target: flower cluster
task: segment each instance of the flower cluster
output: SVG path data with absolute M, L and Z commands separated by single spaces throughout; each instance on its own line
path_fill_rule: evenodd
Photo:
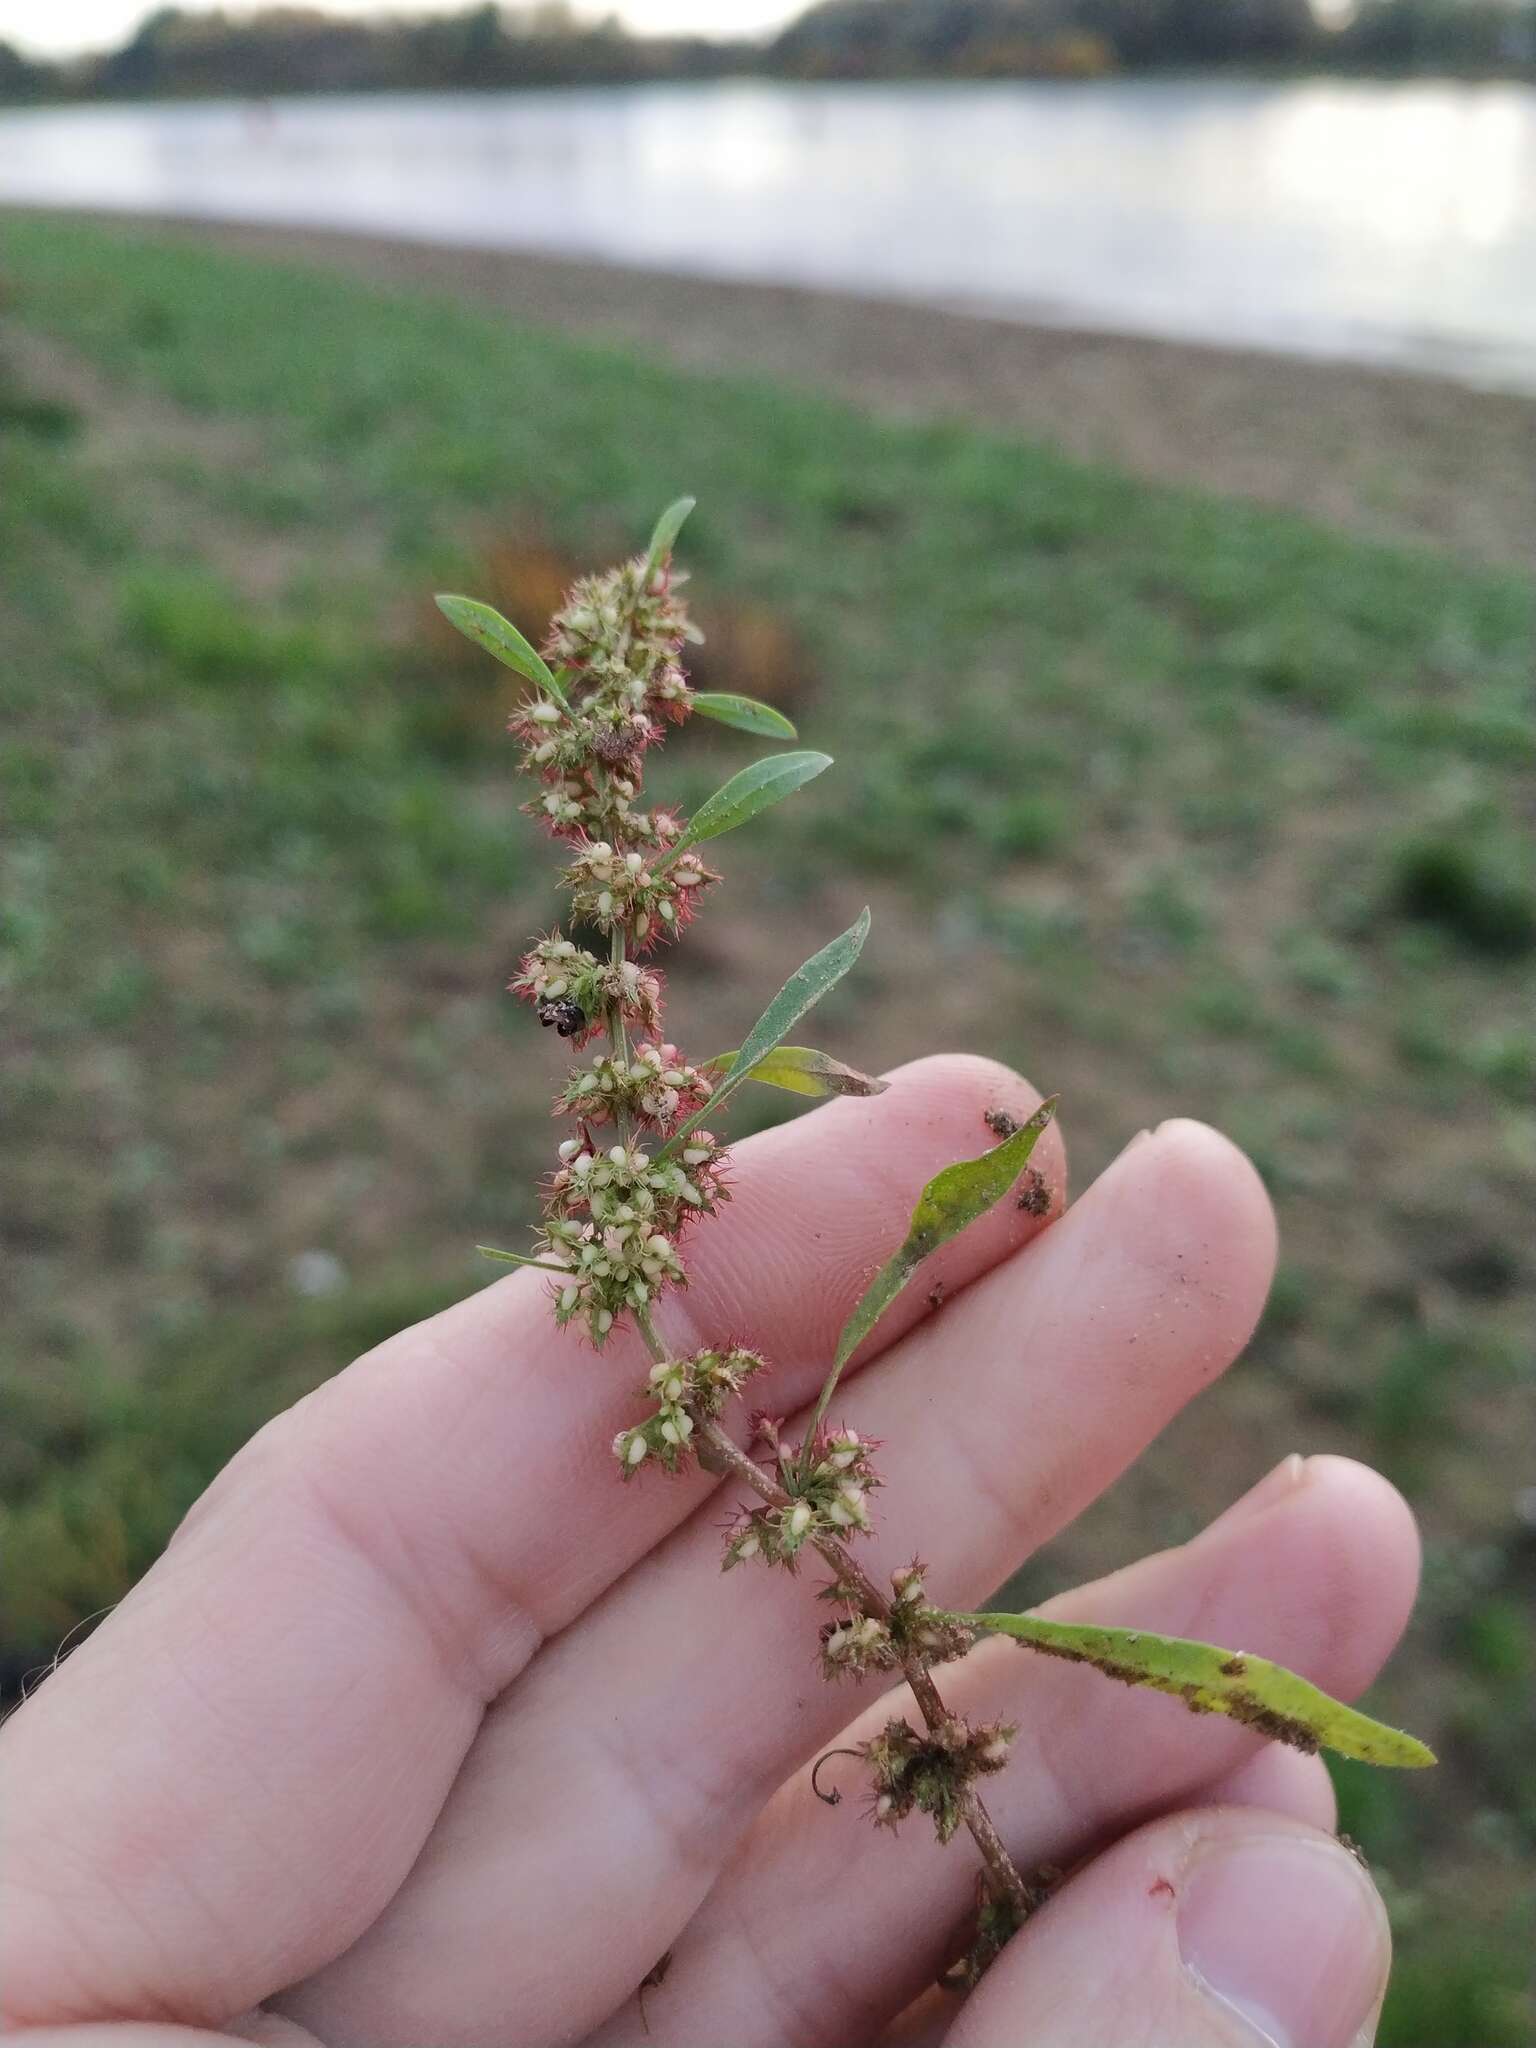
M 686 1284 L 677 1239 L 693 1217 L 713 1212 L 723 1197 L 720 1147 L 707 1131 L 664 1142 L 711 1097 L 712 1083 L 661 1036 L 661 977 L 631 956 L 681 930 L 710 874 L 684 842 L 685 820 L 668 808 L 637 809 L 644 754 L 691 705 L 678 657 L 691 631 L 664 548 L 577 583 L 551 624 L 546 648 L 555 679 L 517 708 L 510 727 L 524 747 L 524 766 L 544 787 L 532 808 L 572 849 L 566 877 L 574 920 L 604 935 L 606 958 L 556 931 L 532 947 L 509 986 L 533 1004 L 542 1022 L 581 1047 L 601 1033 L 609 1044 L 570 1075 L 556 1106 L 578 1120 L 546 1189 L 539 1260 L 562 1271 L 553 1293 L 560 1323 L 580 1319 L 599 1346 L 625 1313 L 647 1310 L 664 1288 Z M 682 1409 L 652 1422 L 634 1442 L 676 1456 L 688 1434 Z M 592 1132 L 610 1126 L 618 1142 L 601 1145 Z M 664 1140 L 654 1158 L 643 1141 Z
M 562 1037 L 573 1037 L 578 1047 L 604 1028 L 615 1015 L 627 1025 L 646 1032 L 656 1032 L 661 1022 L 662 980 L 658 973 L 631 960 L 603 961 L 555 931 L 525 956 L 509 988 L 511 992 L 531 1002 L 545 1026 L 553 1025 Z
M 793 1569 L 804 1546 L 821 1536 L 841 1540 L 872 1529 L 867 1496 L 881 1482 L 869 1459 L 876 1446 L 853 1431 L 843 1430 L 818 1437 L 808 1459 L 784 1446 L 779 1455 L 781 1471 L 789 1497 L 782 1506 L 770 1506 L 744 1512 L 728 1538 L 725 1553 L 726 1569 L 753 1558 Z
M 687 714 L 688 691 L 677 661 L 684 642 L 700 638 L 676 593 L 686 579 L 665 565 L 661 572 L 647 574 L 647 558 L 638 555 L 613 570 L 579 579 L 551 621 L 544 652 L 551 664 L 576 670 L 601 693 L 624 697 L 636 707 L 676 719 Z
M 582 1316 L 594 1343 L 602 1345 L 625 1310 L 645 1308 L 668 1284 L 686 1284 L 675 1238 L 694 1215 L 712 1213 L 724 1197 L 719 1148 L 709 1132 L 692 1133 L 675 1159 L 654 1158 L 634 1142 L 618 1142 L 603 1152 L 574 1137 L 560 1145 L 561 1164 L 548 1185 L 540 1260 L 563 1268 L 569 1277 L 555 1284 L 555 1313 L 560 1324 Z
M 523 700 L 509 720 L 509 731 L 524 745 L 523 770 L 551 783 L 604 770 L 625 779 L 630 797 L 638 786 L 640 755 L 661 736 L 654 722 L 623 699 L 597 697 L 569 709 L 546 696 Z
M 555 837 L 577 840 L 612 837 L 661 851 L 673 844 L 682 832 L 683 822 L 674 809 L 659 806 L 647 812 L 633 807 L 640 785 L 639 763 L 627 760 L 618 766 L 606 765 L 605 758 L 614 748 L 590 722 L 578 716 L 541 741 L 536 751 L 525 755 L 524 766 L 533 767 L 546 749 L 552 750 L 542 772 L 546 786 L 541 796 L 521 806 L 524 812 L 545 825 Z M 645 746 L 658 742 L 660 729 L 651 726 L 642 737 Z M 526 707 L 513 722 L 513 730 L 521 730 L 521 718 L 533 716 L 532 708 Z M 538 710 L 555 708 L 542 699 Z
M 892 1574 L 893 1597 L 883 1619 L 865 1611 L 860 1588 L 835 1580 L 824 1589 L 822 1597 L 847 1610 L 842 1618 L 824 1625 L 820 1636 L 823 1671 L 827 1677 L 862 1676 L 866 1671 L 916 1665 L 925 1668 L 963 1656 L 973 1643 L 971 1632 L 928 1605 L 921 1567 L 916 1561 Z
M 874 1616 L 854 1611 L 845 1620 L 826 1623 L 820 1633 L 821 1657 L 824 1674 L 830 1678 L 848 1676 L 861 1677 L 870 1671 L 894 1669 L 901 1663 L 901 1654 L 889 1626 Z
M 599 839 L 580 843 L 566 872 L 574 917 L 608 934 L 619 931 L 627 942 L 642 948 L 677 935 L 692 916 L 698 890 L 717 878 L 691 848 L 666 861 L 651 861 L 638 849 L 624 850 L 607 840 Z
M 891 1631 L 905 1661 L 914 1660 L 926 1667 L 960 1658 L 972 1647 L 973 1633 L 928 1604 L 922 1565 L 916 1561 L 892 1574 L 893 1597 L 890 1614 Z
M 639 556 L 614 571 L 580 580 L 551 624 L 546 651 L 563 678 L 556 694 L 538 693 L 519 704 L 508 725 L 523 747 L 523 769 L 546 785 L 542 795 L 526 808 L 559 836 L 662 848 L 677 838 L 681 825 L 671 812 L 635 813 L 632 808 L 643 777 L 643 755 L 662 738 L 663 721 L 686 718 L 692 698 L 677 658 L 686 639 L 695 638 L 668 562 L 656 567 Z
M 1017 1728 L 996 1722 L 972 1727 L 959 1717 L 951 1717 L 921 1734 L 903 1719 L 890 1720 L 880 1734 L 860 1746 L 859 1752 L 871 1770 L 874 1792 L 872 1816 L 876 1824 L 894 1828 L 916 1808 L 932 1817 L 939 1842 L 947 1843 L 964 1821 L 967 1789 L 976 1778 L 1003 1770 Z
M 556 1108 L 579 1114 L 586 1123 L 599 1123 L 626 1117 L 666 1131 L 684 1115 L 708 1100 L 712 1084 L 705 1074 L 683 1061 L 675 1045 L 650 1043 L 635 1048 L 627 1057 L 621 1052 L 600 1053 L 588 1066 L 573 1071 Z
M 676 1472 L 691 1451 L 697 1416 L 712 1417 L 720 1413 L 728 1401 L 765 1363 L 759 1354 L 739 1347 L 703 1350 L 683 1359 L 658 1362 L 652 1369 L 640 1397 L 655 1402 L 654 1412 L 642 1422 L 617 1433 L 612 1446 L 624 1477 L 631 1477 L 651 1454 L 670 1472 Z

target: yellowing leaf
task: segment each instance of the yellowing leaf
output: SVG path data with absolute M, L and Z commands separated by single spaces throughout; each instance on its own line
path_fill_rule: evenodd
M 890 1083 L 867 1075 L 826 1054 L 809 1048 L 780 1046 L 752 1067 L 745 1079 L 807 1096 L 820 1098 L 835 1095 L 869 1097 L 886 1091 Z M 718 1056 L 706 1064 L 710 1069 L 727 1070 L 739 1055 L 733 1051 Z
M 911 1278 L 923 1260 L 1004 1198 L 1013 1188 L 1054 1111 L 1055 1097 L 1043 1102 L 1030 1119 L 1003 1142 L 978 1157 L 946 1167 L 925 1186 L 911 1216 L 907 1237 L 874 1277 L 842 1330 L 830 1372 L 805 1439 L 807 1458 L 848 1359 Z
M 1053 1097 L 1005 1141 L 976 1158 L 947 1166 L 925 1186 L 912 1214 L 906 1238 L 874 1278 L 842 1331 L 834 1361 L 841 1368 L 925 1258 L 1002 1200 L 1015 1185 L 1056 1105 Z
M 1265 1736 L 1311 1753 L 1324 1746 L 1346 1757 L 1382 1766 L 1416 1769 L 1434 1764 L 1437 1758 L 1424 1744 L 1337 1701 L 1293 1672 L 1262 1657 L 1156 1633 L 1055 1622 L 1028 1615 L 975 1613 L 947 1615 L 947 1619 L 975 1629 L 1005 1634 L 1042 1653 L 1090 1665 L 1130 1686 L 1148 1686 L 1182 1699 L 1191 1711 L 1225 1714 Z

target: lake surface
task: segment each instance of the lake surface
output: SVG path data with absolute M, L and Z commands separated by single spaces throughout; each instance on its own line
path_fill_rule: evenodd
M 372 97 L 38 109 L 0 114 L 0 200 L 323 226 L 432 241 L 528 248 L 741 278 L 850 289 L 1017 317 L 1396 364 L 1536 392 L 1536 88 L 1510 84 L 1115 81 L 852 86 L 736 82 L 482 96 Z

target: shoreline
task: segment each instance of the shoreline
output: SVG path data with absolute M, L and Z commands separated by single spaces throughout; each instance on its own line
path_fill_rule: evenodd
M 488 301 L 522 321 L 649 352 L 700 373 L 746 374 L 834 395 L 897 417 L 954 417 L 1053 444 L 1072 455 L 1148 478 L 1284 508 L 1385 541 L 1419 543 L 1501 567 L 1531 568 L 1536 527 L 1536 398 L 1470 387 L 1413 371 L 1046 324 L 864 295 L 633 268 L 563 256 L 308 228 L 81 210 L 66 214 L 127 236 L 147 231 L 215 242 L 270 259 L 339 268 L 387 286 L 421 288 Z M 55 210 L 4 206 L 5 216 Z

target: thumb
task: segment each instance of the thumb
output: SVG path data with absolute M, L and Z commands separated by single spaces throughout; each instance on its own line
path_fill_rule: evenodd
M 1082 1870 L 1016 1936 L 963 2010 L 946 2040 L 951 2048 L 1125 2048 L 1369 2048 L 1387 1978 L 1391 1944 L 1384 1909 L 1366 1871 L 1334 1838 L 1295 1822 L 1247 1808 L 1226 1807 L 1187 1812 L 1156 1821 L 1121 1841 Z

